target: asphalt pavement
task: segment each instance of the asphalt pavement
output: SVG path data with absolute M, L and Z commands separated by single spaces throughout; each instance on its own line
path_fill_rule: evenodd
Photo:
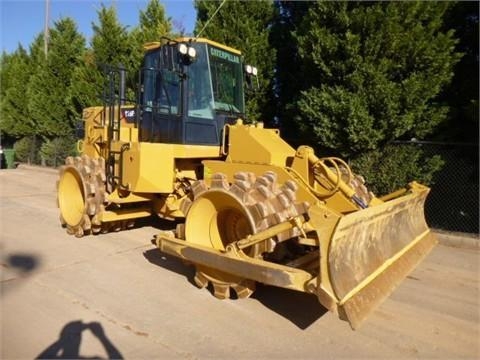
M 251 299 L 218 301 L 206 289 L 200 290 L 193 285 L 193 268 L 174 258 L 161 253 L 151 242 L 158 229 L 148 224 L 131 230 L 78 239 L 68 235 L 59 223 L 55 191 L 56 173 L 42 169 L 20 168 L 0 171 L 0 261 L 1 269 L 0 320 L 1 329 L 0 359 L 65 358 L 184 359 L 242 359 L 407 358 L 480 359 L 480 253 L 479 248 L 438 245 L 426 259 L 367 320 L 358 331 L 352 331 L 348 324 L 323 308 L 312 295 L 261 285 Z

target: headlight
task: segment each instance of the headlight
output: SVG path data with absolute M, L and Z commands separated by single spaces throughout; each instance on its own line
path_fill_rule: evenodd
M 248 65 L 247 64 L 246 69 L 247 74 L 252 74 L 252 66 Z
M 187 45 L 186 45 L 182 43 L 178 45 L 178 51 L 181 53 L 179 54 L 186 55 L 188 51 L 188 49 Z
M 257 76 L 258 71 L 256 67 L 252 67 L 252 74 L 255 76 Z
M 191 47 L 189 47 L 188 50 L 188 56 L 193 59 L 196 57 L 196 52 L 195 48 Z

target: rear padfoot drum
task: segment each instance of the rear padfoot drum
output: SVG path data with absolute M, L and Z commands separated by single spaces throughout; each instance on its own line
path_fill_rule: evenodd
M 63 226 L 66 227 L 67 233 L 80 237 L 92 233 L 106 232 L 122 228 L 130 224 L 120 222 L 116 223 L 101 223 L 100 216 L 107 206 L 106 193 L 105 159 L 101 158 L 93 159 L 86 155 L 75 157 L 68 157 L 59 172 L 59 179 L 57 183 L 57 200 L 60 211 L 60 220 Z

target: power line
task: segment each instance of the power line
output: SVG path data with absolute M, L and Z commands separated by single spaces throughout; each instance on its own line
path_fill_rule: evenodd
M 227 0 L 223 0 L 223 1 L 215 11 L 210 18 L 205 24 L 201 30 L 196 36 L 196 37 L 200 37 L 201 33 L 203 32 L 210 22 L 214 17 Z

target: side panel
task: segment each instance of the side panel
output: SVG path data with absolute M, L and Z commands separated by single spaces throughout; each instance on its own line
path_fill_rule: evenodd
M 173 192 L 174 188 L 174 184 L 177 172 L 182 170 L 175 168 L 175 159 L 198 159 L 219 158 L 220 148 L 217 146 L 202 146 L 170 144 L 142 143 L 132 143 L 129 149 L 125 151 L 123 155 L 122 174 L 121 174 L 124 185 L 128 186 L 130 191 L 142 193 L 161 193 L 168 194 Z
M 84 108 L 82 116 L 84 123 L 84 139 L 80 141 L 78 147 L 81 153 L 85 154 L 94 159 L 101 157 L 107 160 L 109 153 L 108 145 L 109 133 L 108 122 L 110 109 L 101 106 Z M 119 142 L 138 142 L 138 129 L 133 125 L 134 109 L 132 106 L 122 106 L 121 111 L 119 138 Z M 113 109 L 117 117 L 118 106 Z
M 88 155 L 90 158 L 107 157 L 106 147 L 100 145 L 106 144 L 106 141 L 108 133 L 108 129 L 104 120 L 105 116 L 103 107 L 97 106 L 99 107 L 90 107 L 83 110 L 82 118 L 84 122 L 84 139 L 80 141 L 78 147 L 81 153 Z
M 281 167 L 287 166 L 287 161 L 295 156 L 295 150 L 280 137 L 278 130 L 272 129 L 265 129 L 261 127 L 236 125 L 232 126 L 228 126 L 228 137 L 229 141 L 228 148 L 228 156 L 227 161 L 275 165 Z

